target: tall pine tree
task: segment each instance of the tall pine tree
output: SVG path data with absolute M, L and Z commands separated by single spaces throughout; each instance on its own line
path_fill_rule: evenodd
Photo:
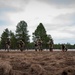
M 33 34 L 33 41 L 35 41 L 35 38 L 40 37 L 42 40 L 44 45 L 42 46 L 46 47 L 48 45 L 46 45 L 49 40 L 50 39 L 52 38 L 48 36 L 46 32 L 46 30 L 43 24 L 41 22 L 37 27 Z M 51 35 L 50 34 L 50 36 L 51 36 Z
M 21 21 L 17 24 L 16 29 L 16 35 L 18 40 L 22 39 L 25 43 L 26 45 L 29 41 L 29 37 L 27 27 L 27 23 L 25 21 Z
M 3 32 L 1 36 L 1 48 L 4 48 L 5 47 L 5 43 L 7 39 L 8 37 L 9 39 L 9 31 L 7 27 Z

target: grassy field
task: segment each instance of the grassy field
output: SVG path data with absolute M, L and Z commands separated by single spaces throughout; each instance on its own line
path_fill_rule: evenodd
M 52 52 L 46 51 L 41 52 L 37 51 L 39 52 L 31 51 L 26 51 L 22 52 L 18 51 L 12 51 L 8 53 L 9 52 L 4 51 L 0 51 L 0 75 L 75 75 L 75 52 L 73 51 L 64 52 L 60 51 L 56 51 Z

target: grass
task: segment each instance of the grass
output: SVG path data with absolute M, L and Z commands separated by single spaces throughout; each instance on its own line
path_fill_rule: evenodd
M 63 73 L 64 72 L 65 72 L 69 75 L 75 75 L 75 53 L 74 51 L 70 51 L 66 52 L 56 51 L 52 52 L 48 51 L 39 52 L 38 50 L 38 52 L 34 51 L 26 51 L 22 52 L 18 51 L 12 51 L 14 52 L 10 51 L 9 53 L 4 51 L 0 51 L 0 75 L 62 75 Z

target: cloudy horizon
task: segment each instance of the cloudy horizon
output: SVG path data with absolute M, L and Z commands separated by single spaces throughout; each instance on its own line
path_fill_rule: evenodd
M 36 27 L 40 24 L 38 23 L 43 23 L 44 26 L 47 32 L 48 35 L 49 33 L 52 37 L 54 41 L 54 43 L 68 43 L 75 44 L 75 40 L 74 42 L 75 36 L 74 34 L 75 30 L 75 0 L 6 0 L 8 1 L 4 0 L 0 0 L 0 37 L 1 35 L 4 30 L 4 29 L 8 28 L 8 29 L 13 31 L 14 32 L 15 32 L 17 24 L 22 20 L 23 20 L 27 23 L 28 27 L 29 35 L 31 35 L 30 39 L 32 39 L 32 33 L 35 31 Z

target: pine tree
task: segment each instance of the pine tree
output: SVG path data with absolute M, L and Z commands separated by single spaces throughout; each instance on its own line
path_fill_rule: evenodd
M 46 30 L 43 24 L 41 22 L 37 27 L 33 34 L 33 41 L 37 40 L 35 39 L 37 38 L 41 38 L 41 40 L 42 40 L 44 45 L 42 46 L 46 47 L 48 45 L 46 45 L 49 40 L 50 38 L 51 40 L 51 34 L 50 37 L 47 35 Z
M 17 40 L 15 35 L 11 30 L 10 33 L 10 37 L 11 45 L 11 49 L 16 49 L 17 47 Z
M 29 41 L 29 37 L 27 27 L 27 23 L 25 21 L 21 21 L 17 24 L 16 29 L 16 35 L 18 40 L 20 40 L 20 39 L 24 41 L 26 45 Z
M 1 47 L 4 48 L 5 48 L 5 43 L 7 39 L 8 37 L 9 39 L 9 31 L 7 27 L 3 32 L 1 36 Z

